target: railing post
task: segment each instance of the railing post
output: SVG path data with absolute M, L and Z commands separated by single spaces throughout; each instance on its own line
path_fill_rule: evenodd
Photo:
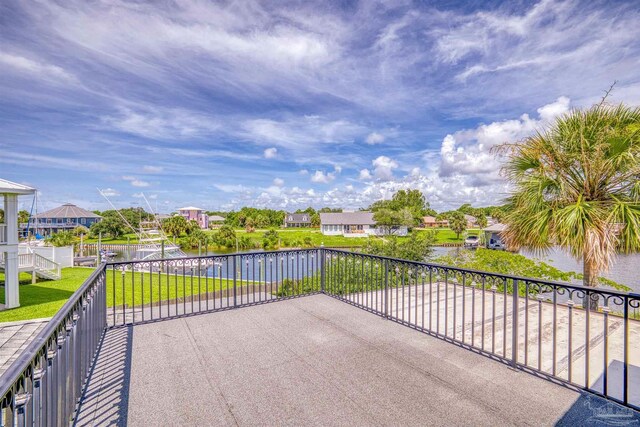
M 322 293 L 326 293 L 326 287 L 325 280 L 326 282 L 325 263 L 325 255 L 324 244 L 321 244 L 319 251 L 320 270 L 321 280 L 321 291 Z
M 234 308 L 237 304 L 237 285 L 236 281 L 237 277 L 237 274 L 236 269 L 237 271 L 236 261 L 237 255 L 234 254 L 233 257 L 233 300 Z
M 518 326 L 519 318 L 518 314 L 519 310 L 518 303 L 518 296 L 519 288 L 517 279 L 513 279 L 512 299 L 513 303 L 512 312 L 512 367 L 515 368 L 517 367 L 518 355 Z
M 16 413 L 16 425 L 20 427 L 25 427 L 28 425 L 27 420 L 26 405 L 29 401 L 31 397 L 29 393 L 25 392 L 20 394 L 15 395 L 14 400 L 14 406 Z
M 385 271 L 384 297 L 384 314 L 385 318 L 389 319 L 388 310 L 388 304 L 389 300 L 388 291 L 388 278 L 389 264 L 389 260 L 385 259 L 384 265 Z

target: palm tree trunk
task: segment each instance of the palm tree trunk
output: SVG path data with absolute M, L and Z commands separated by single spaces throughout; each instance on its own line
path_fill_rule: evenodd
M 583 256 L 583 286 L 597 288 L 598 271 L 587 261 L 586 256 Z M 583 300 L 583 307 L 586 307 L 588 303 L 591 311 L 596 311 L 598 307 L 598 295 L 591 295 L 591 298 L 586 294 Z

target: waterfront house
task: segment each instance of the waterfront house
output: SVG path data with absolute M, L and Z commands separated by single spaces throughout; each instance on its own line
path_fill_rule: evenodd
M 198 207 L 189 206 L 189 207 L 178 208 L 178 214 L 183 217 L 188 221 L 194 220 L 198 223 L 201 229 L 208 229 L 209 225 L 209 218 L 203 209 L 197 208 Z
M 342 235 L 346 237 L 364 237 L 372 235 L 387 235 L 391 234 L 401 236 L 406 236 L 408 232 L 407 226 L 383 227 L 378 227 L 373 217 L 373 213 L 361 211 L 359 212 L 325 213 L 320 213 L 321 226 L 321 230 L 324 235 Z
M 440 220 L 437 220 L 436 217 L 432 216 L 424 216 L 423 219 L 423 226 L 426 228 L 435 228 L 448 227 L 449 224 L 447 219 Z
M 70 203 L 66 203 L 58 207 L 35 215 L 31 217 L 28 226 L 28 234 L 38 234 L 46 236 L 62 231 L 73 230 L 75 227 L 82 226 L 89 228 L 93 224 L 102 220 L 101 216 Z M 27 235 L 27 223 L 20 226 Z
M 5 294 L 4 307 L 7 308 L 19 307 L 19 270 L 18 247 L 18 196 L 23 195 L 31 195 L 35 193 L 35 189 L 24 185 L 0 179 L 0 195 L 3 199 L 4 219 L 4 223 L 0 223 L 0 269 L 4 274 L 4 288 Z
M 310 214 L 306 213 L 286 213 L 284 220 L 284 228 L 290 228 L 311 227 L 311 218 Z
M 211 215 L 208 217 L 209 227 L 209 228 L 214 229 L 219 228 L 224 224 L 225 218 L 221 216 L 217 215 Z

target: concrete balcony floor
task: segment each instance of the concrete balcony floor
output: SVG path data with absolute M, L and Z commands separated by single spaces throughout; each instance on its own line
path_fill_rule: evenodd
M 114 329 L 107 332 L 80 408 L 77 425 L 128 425 L 132 426 L 217 425 L 573 425 L 600 421 L 598 417 L 618 411 L 621 420 L 640 424 L 640 414 L 591 395 L 580 393 L 521 371 L 514 370 L 501 363 L 387 320 L 324 295 L 316 295 L 291 300 Z

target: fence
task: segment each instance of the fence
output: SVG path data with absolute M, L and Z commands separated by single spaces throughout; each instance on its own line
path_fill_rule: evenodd
M 386 318 L 499 360 L 514 367 L 600 395 L 636 409 L 640 409 L 640 340 L 630 336 L 640 337 L 640 295 L 484 272 L 334 250 L 325 248 L 325 293 Z
M 109 306 L 107 322 L 109 326 L 119 326 L 167 318 L 268 302 L 286 298 L 321 292 L 319 261 L 321 250 L 313 249 L 211 256 L 144 261 L 118 262 L 106 264 L 107 302 Z
M 640 409 L 640 340 L 630 338 L 640 336 L 640 295 L 598 289 L 409 261 L 323 248 L 102 264 L 82 286 L 0 379 L 0 391 L 3 425 L 64 425 L 72 418 L 105 329 L 264 303 L 302 296 L 323 293 L 391 320 L 493 358 L 516 368 L 601 395 L 635 409 Z
M 0 378 L 0 398 L 1 420 L 3 426 L 65 426 L 74 412 L 106 326 L 105 273 L 104 268 L 99 268 L 93 273 L 49 322 L 18 358 Z

